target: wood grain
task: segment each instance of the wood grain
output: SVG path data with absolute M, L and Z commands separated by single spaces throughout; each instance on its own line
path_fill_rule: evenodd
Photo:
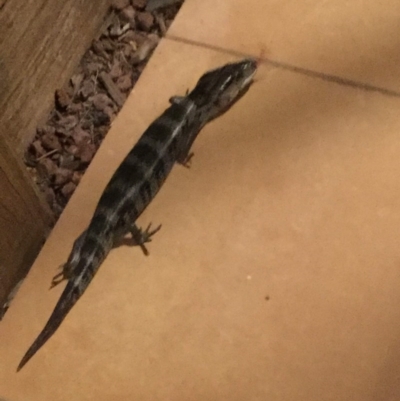
M 109 5 L 109 0 L 86 1 L 82 0 L 7 0 L 0 9 L 0 125 L 2 129 L 1 135 L 6 135 L 9 141 L 20 155 L 33 136 L 38 123 L 44 121 L 53 103 L 55 89 L 61 87 L 70 76 L 101 25 Z
M 50 213 L 23 165 L 22 155 L 27 145 L 34 135 L 36 127 L 44 121 L 53 104 L 55 90 L 63 86 L 73 72 L 91 41 L 97 34 L 109 6 L 109 0 L 86 1 L 82 0 L 0 0 L 0 173 L 0 307 L 12 289 L 28 270 L 44 242 L 50 222 Z
M 17 161 L 18 160 L 13 150 L 9 147 L 4 139 L 0 137 L 0 305 L 3 304 L 11 290 L 26 273 L 37 255 L 44 241 L 51 222 L 51 214 L 32 187 L 26 184 L 29 179 L 25 170 Z

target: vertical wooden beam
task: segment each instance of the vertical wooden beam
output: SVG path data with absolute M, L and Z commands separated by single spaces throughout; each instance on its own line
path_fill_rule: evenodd
M 4 139 L 0 135 L 0 306 L 4 304 L 6 298 L 12 289 L 25 274 L 37 255 L 44 241 L 51 222 L 51 214 L 35 191 L 32 185 L 26 185 L 30 180 L 24 166 L 18 162 L 16 155 Z
M 50 221 L 50 213 L 41 199 L 33 182 L 28 175 L 21 159 L 27 145 L 33 137 L 37 126 L 44 122 L 54 102 L 54 93 L 56 89 L 62 87 L 72 74 L 93 39 L 98 33 L 109 6 L 109 0 L 98 0 L 94 1 L 80 0 L 0 0 L 0 307 L 10 291 L 24 275 L 34 260 L 46 236 Z

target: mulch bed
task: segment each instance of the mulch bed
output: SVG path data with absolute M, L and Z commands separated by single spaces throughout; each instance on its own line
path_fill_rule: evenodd
M 164 35 L 178 11 L 183 1 L 150 12 L 146 10 L 147 0 L 113 0 L 113 6 L 103 25 L 100 36 L 95 39 L 66 86 L 57 90 L 55 94 L 55 104 L 46 123 L 38 128 L 34 139 L 25 153 L 25 163 L 29 172 L 44 195 L 57 220 L 77 186 L 109 129 L 111 123 L 118 113 L 139 77 L 160 39 Z M 162 0 L 168 5 L 174 1 Z M 163 2 L 153 0 L 153 4 Z

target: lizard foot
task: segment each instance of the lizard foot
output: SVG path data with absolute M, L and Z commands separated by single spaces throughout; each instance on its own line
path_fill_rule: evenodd
M 66 278 L 64 274 L 64 270 L 55 275 L 52 280 L 50 288 L 51 289 L 58 285 L 60 283 Z M 64 266 L 59 266 L 62 267 Z
M 178 163 L 185 167 L 186 168 L 190 169 L 193 156 L 194 156 L 194 153 L 192 152 L 188 154 L 183 158 L 179 160 L 178 159 Z
M 186 96 L 182 96 L 178 95 L 170 97 L 169 102 L 171 104 L 179 104 L 183 102 L 189 93 L 189 89 L 187 89 L 185 95 Z
M 51 289 L 58 285 L 59 284 L 63 281 L 69 279 L 71 276 L 71 267 L 70 269 L 67 263 L 66 263 L 59 266 L 58 269 L 62 269 L 62 271 L 58 273 L 53 277 L 50 288 Z
M 130 229 L 131 234 L 136 244 L 140 246 L 144 254 L 147 256 L 150 254 L 145 246 L 145 243 L 151 242 L 153 238 L 151 238 L 154 234 L 160 230 L 161 226 L 161 224 L 155 228 L 156 229 L 151 230 L 151 223 L 150 223 L 145 230 L 143 230 L 135 225 L 133 225 Z

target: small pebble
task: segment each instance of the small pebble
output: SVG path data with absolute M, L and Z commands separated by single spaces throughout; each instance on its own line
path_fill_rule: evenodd
M 114 9 L 118 10 L 121 10 L 129 6 L 130 2 L 129 0 L 113 0 L 111 1 L 111 5 Z
M 150 31 L 154 23 L 154 18 L 152 14 L 148 12 L 141 12 L 136 14 L 136 21 L 139 28 L 140 29 L 146 31 Z
M 131 0 L 131 3 L 133 7 L 140 9 L 144 9 L 146 5 L 148 0 Z
M 66 198 L 70 198 L 74 191 L 75 191 L 76 187 L 76 186 L 73 182 L 69 182 L 62 187 L 61 192 Z

